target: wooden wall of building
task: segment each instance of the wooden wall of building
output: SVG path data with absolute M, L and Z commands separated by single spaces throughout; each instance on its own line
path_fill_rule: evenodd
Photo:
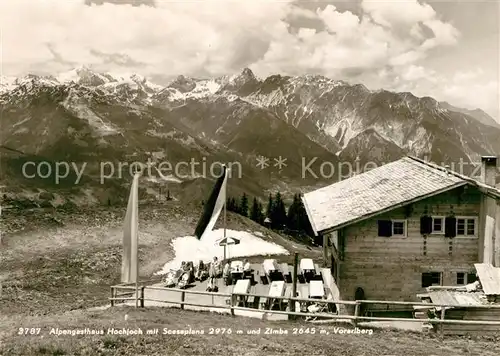
M 442 285 L 456 285 L 456 272 L 474 272 L 473 264 L 478 262 L 478 238 L 449 238 L 439 235 L 422 236 L 420 232 L 420 219 L 422 215 L 447 216 L 451 214 L 466 216 L 479 216 L 481 194 L 473 187 L 466 188 L 459 188 L 392 211 L 368 220 L 355 224 L 343 229 L 343 257 L 339 267 L 339 286 L 342 299 L 353 300 L 357 286 L 364 289 L 366 299 L 377 300 L 391 300 L 418 301 L 416 294 L 426 292 L 422 286 L 422 272 L 443 272 Z M 407 237 L 378 237 L 378 221 L 388 219 L 407 219 Z
M 451 309 L 446 311 L 445 319 L 458 320 L 473 320 L 480 321 L 478 320 L 491 321 L 500 321 L 500 309 L 489 309 L 469 307 L 465 309 Z M 488 334 L 500 334 L 500 325 L 490 325 L 468 324 L 445 324 L 442 326 L 443 334 L 448 335 L 463 335 L 486 336 Z M 436 325 L 435 328 L 439 331 L 440 326 Z

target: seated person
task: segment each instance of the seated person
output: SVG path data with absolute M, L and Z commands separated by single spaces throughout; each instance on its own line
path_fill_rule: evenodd
M 249 261 L 247 260 L 249 259 L 246 259 L 245 258 L 244 263 L 243 269 L 244 275 L 248 275 L 251 271 L 251 265 Z
M 204 264 L 202 260 L 200 260 L 198 266 L 196 276 L 195 278 L 198 280 L 201 280 L 202 278 L 202 274 L 205 268 Z
M 324 303 L 316 303 L 309 305 L 307 308 L 308 312 L 313 313 L 320 311 L 324 305 L 322 304 Z M 310 299 L 314 299 L 327 300 L 326 295 L 322 296 L 324 297 L 314 297 Z

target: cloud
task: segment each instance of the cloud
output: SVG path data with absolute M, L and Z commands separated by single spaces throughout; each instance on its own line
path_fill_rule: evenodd
M 365 12 L 371 16 L 375 23 L 391 28 L 397 26 L 411 26 L 419 22 L 424 22 L 436 18 L 436 13 L 430 5 L 426 4 L 422 4 L 415 0 L 386 1 L 374 0 L 364 0 L 362 3 L 362 7 Z
M 372 88 L 380 86 L 387 89 L 402 92 L 411 92 L 417 96 L 430 96 L 439 101 L 446 101 L 456 106 L 469 109 L 481 108 L 494 117 L 498 117 L 498 95 L 499 91 L 498 82 L 490 78 L 481 69 L 460 71 L 451 77 L 444 76 L 436 71 L 428 69 L 422 66 L 412 64 L 405 67 L 391 67 L 382 69 L 373 75 L 371 78 L 367 78 L 367 86 Z
M 167 77 L 181 74 L 199 76 L 228 74 L 249 66 L 257 75 L 317 73 L 340 79 L 372 82 L 373 86 L 396 85 L 392 76 L 396 75 L 400 81 L 426 81 L 418 64 L 437 48 L 456 44 L 461 36 L 452 25 L 441 20 L 431 6 L 415 0 L 393 1 L 363 0 L 360 5 L 360 14 L 339 11 L 335 6 L 318 3 L 317 11 L 312 11 L 310 2 L 307 9 L 292 0 L 231 1 L 213 0 L 183 2 L 166 0 L 156 1 L 155 6 L 134 6 L 140 1 L 131 1 L 124 5 L 105 3 L 89 6 L 83 1 L 51 0 L 0 0 L 0 21 L 2 32 L 3 72 L 8 75 L 19 75 L 28 72 L 49 72 L 65 70 L 77 63 L 91 66 L 99 70 L 132 71 L 151 77 Z M 441 93 L 458 93 L 458 89 L 449 85 L 441 87 Z M 378 78 L 383 70 L 393 74 L 385 79 Z

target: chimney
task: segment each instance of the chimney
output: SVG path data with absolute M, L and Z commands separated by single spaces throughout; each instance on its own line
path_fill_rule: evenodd
M 497 156 L 481 156 L 481 182 L 490 186 L 494 187 L 496 183 L 497 165 Z

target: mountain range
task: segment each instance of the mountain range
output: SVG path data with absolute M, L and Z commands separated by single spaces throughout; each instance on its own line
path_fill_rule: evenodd
M 271 190 L 304 191 L 344 178 L 358 170 L 390 162 L 408 154 L 429 159 L 434 162 L 452 165 L 462 161 L 467 175 L 482 154 L 500 154 L 500 125 L 483 111 L 462 109 L 429 97 L 419 98 L 410 93 L 397 93 L 384 90 L 371 91 L 364 86 L 315 75 L 291 76 L 273 75 L 260 80 L 248 68 L 235 75 L 203 79 L 179 76 L 166 85 L 156 85 L 141 75 L 98 73 L 84 66 L 56 76 L 29 75 L 21 78 L 2 77 L 0 84 L 1 127 L 0 140 L 0 183 L 3 187 L 4 199 L 38 201 L 42 195 L 52 206 L 69 202 L 76 204 L 111 203 L 125 201 L 131 174 L 130 162 L 148 164 L 140 193 L 144 199 L 161 196 L 168 190 L 171 198 L 193 202 L 205 198 L 216 172 L 204 172 L 204 168 L 216 167 L 215 162 L 226 162 L 231 168 L 230 194 L 246 193 L 263 197 Z M 70 167 L 67 176 L 55 181 L 54 171 L 57 167 L 65 174 L 63 161 Z M 188 162 L 198 162 L 195 169 L 190 168 Z M 34 170 L 42 161 L 41 172 Z

